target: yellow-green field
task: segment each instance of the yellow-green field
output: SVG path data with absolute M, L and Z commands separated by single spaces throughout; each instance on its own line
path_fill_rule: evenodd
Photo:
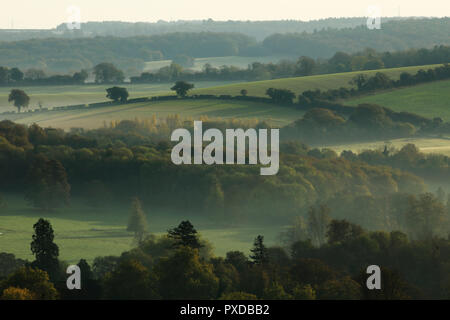
M 90 85 L 51 86 L 38 86 L 18 87 L 26 92 L 30 97 L 30 102 L 29 109 L 33 109 L 37 108 L 40 101 L 44 108 L 51 108 L 57 106 L 62 106 L 84 104 L 107 101 L 106 94 L 106 89 L 113 85 L 95 85 Z M 174 93 L 170 89 L 174 84 L 166 83 L 164 84 L 127 84 L 119 85 L 128 89 L 130 95 L 130 99 L 135 98 L 170 94 Z M 10 87 L 0 87 L 0 112 L 18 110 L 14 108 L 12 103 L 8 102 L 8 96 L 12 88 Z M 216 86 L 235 82 L 229 82 L 212 81 L 208 82 L 194 82 L 196 88 L 202 88 L 210 86 Z
M 222 86 L 210 87 L 202 89 L 193 90 L 193 93 L 204 94 L 213 94 L 218 95 L 222 94 L 235 95 L 239 95 L 242 89 L 246 89 L 249 96 L 264 96 L 267 89 L 271 87 L 290 90 L 297 94 L 307 90 L 321 89 L 322 90 L 335 89 L 341 87 L 352 87 L 349 83 L 356 75 L 361 74 L 373 75 L 378 72 L 383 72 L 392 79 L 398 79 L 402 72 L 408 72 L 412 74 L 416 73 L 419 69 L 425 69 L 434 68 L 441 65 L 426 65 L 424 66 L 419 66 L 362 71 L 320 75 L 303 77 L 287 78 L 272 80 L 239 83 Z
M 421 152 L 428 153 L 442 154 L 450 156 L 450 138 L 405 138 L 403 139 L 396 139 L 384 141 L 378 141 L 366 143 L 354 143 L 339 145 L 331 145 L 325 147 L 335 151 L 339 154 L 344 150 L 351 150 L 356 153 L 359 153 L 365 150 L 382 149 L 386 146 L 391 147 L 398 149 L 409 143 L 415 144 L 419 148 Z
M 81 257 L 91 262 L 96 256 L 119 255 L 124 251 L 131 249 L 133 242 L 132 233 L 125 231 L 128 217 L 128 208 L 119 206 L 109 208 L 95 209 L 85 206 L 74 199 L 70 207 L 57 210 L 51 213 L 44 213 L 28 207 L 22 197 L 18 195 L 4 195 L 8 204 L 8 208 L 0 208 L 0 252 L 14 253 L 19 258 L 33 260 L 30 249 L 34 223 L 41 217 L 49 219 L 55 232 L 55 241 L 60 250 L 60 258 L 70 263 L 77 263 Z M 166 233 L 168 229 L 177 226 L 181 220 L 189 219 L 194 225 L 204 239 L 212 243 L 215 255 L 224 256 L 227 251 L 240 250 L 248 254 L 254 239 L 259 234 L 264 234 L 268 244 L 275 244 L 278 233 L 282 231 L 283 227 L 239 227 L 219 226 L 216 222 L 204 221 L 185 213 L 178 216 L 145 208 L 147 212 L 147 218 L 150 232 L 159 235 Z
M 348 105 L 357 105 L 363 103 L 375 103 L 392 109 L 396 111 L 402 111 L 415 113 L 428 118 L 440 117 L 446 121 L 450 121 L 450 80 L 444 80 L 405 88 L 386 91 L 353 99 L 345 100 L 344 103 Z
M 190 118 L 197 119 L 201 116 L 207 116 L 210 118 L 228 118 L 251 119 L 267 120 L 276 125 L 283 126 L 301 117 L 303 112 L 290 108 L 277 106 L 272 104 L 238 101 L 208 100 L 180 100 L 178 101 L 151 102 L 128 104 L 97 108 L 87 108 L 84 110 L 66 110 L 32 113 L 26 113 L 6 115 L 0 115 L 0 120 L 6 119 L 14 121 L 18 123 L 29 124 L 36 123 L 44 127 L 50 127 L 68 129 L 76 127 L 89 129 L 102 127 L 105 121 L 108 123 L 113 120 L 135 119 L 136 117 L 142 119 L 151 118 L 154 114 L 158 118 L 164 118 L 170 115 L 178 114 L 181 118 Z

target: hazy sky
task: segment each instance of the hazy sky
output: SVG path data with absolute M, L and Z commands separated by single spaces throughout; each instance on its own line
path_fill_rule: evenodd
M 0 21 L 0 28 L 51 28 L 61 23 L 70 21 L 71 14 L 67 11 L 69 7 L 74 6 L 80 8 L 81 22 L 92 21 L 131 21 L 154 22 L 158 20 L 198 20 L 211 18 L 215 20 L 273 20 L 284 19 L 307 20 L 331 17 L 343 17 L 368 16 L 368 6 L 375 5 L 380 8 L 382 16 L 418 16 L 450 16 L 450 0 L 1 0 Z

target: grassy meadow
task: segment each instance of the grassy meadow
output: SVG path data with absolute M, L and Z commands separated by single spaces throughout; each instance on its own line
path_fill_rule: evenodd
M 33 260 L 30 249 L 30 244 L 33 232 L 33 226 L 40 217 L 49 219 L 55 232 L 55 243 L 59 246 L 61 259 L 71 263 L 77 263 L 81 257 L 91 262 L 96 256 L 119 255 L 124 251 L 131 250 L 133 243 L 133 233 L 126 231 L 129 207 L 118 205 L 108 208 L 91 208 L 73 198 L 69 207 L 58 209 L 50 213 L 43 212 L 28 206 L 21 196 L 15 195 L 3 195 L 9 205 L 5 208 L 0 208 L 0 252 L 7 252 L 15 254 L 18 258 Z M 275 244 L 279 233 L 284 227 L 269 227 L 265 226 L 239 227 L 221 226 L 215 221 L 203 221 L 184 212 L 183 216 L 160 211 L 153 212 L 150 208 L 146 212 L 150 232 L 157 235 L 162 235 L 170 228 L 177 226 L 181 220 L 189 219 L 193 223 L 200 234 L 212 244 L 214 253 L 223 257 L 228 250 L 241 250 L 247 253 L 252 246 L 254 238 L 259 234 L 264 234 L 268 244 Z
M 318 75 L 302 77 L 286 78 L 271 80 L 249 82 L 204 88 L 200 89 L 195 89 L 191 92 L 199 94 L 213 94 L 218 95 L 222 94 L 233 95 L 239 95 L 242 89 L 246 89 L 249 96 L 266 96 L 265 92 L 270 87 L 282 89 L 288 89 L 297 94 L 304 92 L 302 91 L 319 89 L 323 90 L 334 89 L 341 87 L 353 87 L 349 83 L 356 75 L 361 74 L 373 75 L 379 72 L 383 72 L 392 79 L 398 79 L 402 72 L 407 72 L 413 74 L 422 69 L 434 68 L 441 65 L 431 65 L 395 68 L 364 71 L 349 72 L 333 74 Z
M 268 120 L 275 125 L 283 126 L 301 117 L 303 112 L 290 108 L 277 106 L 272 104 L 238 101 L 208 100 L 180 100 L 178 101 L 149 102 L 119 105 L 99 108 L 86 108 L 86 110 L 65 110 L 34 113 L 26 113 L 6 115 L 0 115 L 0 120 L 7 119 L 24 124 L 29 124 L 36 123 L 44 127 L 50 126 L 56 128 L 68 129 L 76 127 L 89 129 L 102 127 L 105 121 L 107 123 L 114 120 L 135 119 L 136 117 L 141 119 L 150 118 L 154 115 L 158 118 L 164 118 L 170 115 L 177 114 L 186 119 L 190 118 L 197 119 L 201 116 L 206 116 L 210 118 L 230 118 L 251 119 Z
M 348 105 L 357 105 L 363 103 L 375 103 L 392 109 L 396 111 L 412 112 L 428 118 L 440 117 L 445 121 L 450 121 L 450 80 L 445 80 L 404 88 L 391 90 L 364 96 L 353 99 L 345 100 L 344 103 Z
M 250 96 L 266 96 L 265 92 L 267 88 L 271 87 L 289 89 L 293 91 L 297 94 L 309 89 L 320 89 L 324 90 L 342 87 L 352 87 L 348 82 L 356 75 L 362 73 L 369 74 L 373 74 L 379 71 L 385 73 L 395 80 L 403 72 L 415 73 L 417 70 L 432 68 L 439 65 L 428 65 L 426 66 L 419 66 L 343 73 L 279 79 L 272 80 L 248 82 L 236 81 L 208 81 L 194 82 L 195 88 L 191 93 L 200 94 L 212 94 L 219 95 L 223 94 L 236 95 L 240 95 L 241 89 L 247 89 Z M 31 97 L 29 109 L 33 109 L 38 108 L 39 102 L 45 108 L 53 108 L 51 107 L 93 103 L 106 101 L 106 89 L 112 85 L 101 85 L 92 84 L 86 85 L 46 86 L 34 86 L 18 87 L 27 93 Z M 120 86 L 126 87 L 130 94 L 130 99 L 135 98 L 161 95 L 174 94 L 170 89 L 173 85 L 172 83 L 163 83 L 159 84 L 124 84 Z M 8 100 L 9 93 L 13 87 L 0 87 L 0 112 L 16 110 Z
M 105 84 L 101 85 L 91 84 L 89 85 L 44 86 L 36 86 L 18 87 L 27 93 L 30 97 L 30 102 L 29 109 L 33 109 L 38 108 L 39 101 L 44 108 L 53 108 L 51 107 L 93 103 L 107 101 L 106 94 L 106 89 L 112 86 Z M 174 92 L 169 89 L 174 85 L 171 83 L 165 83 L 163 84 L 123 84 L 119 86 L 126 87 L 130 95 L 130 99 L 135 98 L 151 96 L 172 94 Z M 17 110 L 12 103 L 8 102 L 8 97 L 12 87 L 0 87 L 0 112 L 11 111 Z M 208 81 L 194 82 L 196 88 L 204 88 L 210 86 L 215 86 L 233 83 L 233 82 Z

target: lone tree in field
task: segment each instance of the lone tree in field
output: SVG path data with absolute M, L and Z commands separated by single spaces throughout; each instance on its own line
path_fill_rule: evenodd
M 14 106 L 18 108 L 18 111 L 20 114 L 21 108 L 25 108 L 28 107 L 30 101 L 30 97 L 22 90 L 18 89 L 12 89 L 10 93 L 8 98 L 8 102 L 14 101 Z
M 268 263 L 268 252 L 266 247 L 263 242 L 264 242 L 264 237 L 260 235 L 258 235 L 255 239 L 253 248 L 251 249 L 252 255 L 249 257 L 253 260 L 253 264 L 258 265 L 263 265 Z
M 241 95 L 243 96 L 247 96 L 248 92 L 246 89 L 242 89 L 240 92 Z
M 148 230 L 147 227 L 147 223 L 144 211 L 143 211 L 141 203 L 139 199 L 136 197 L 132 199 L 131 211 L 130 212 L 127 230 L 134 232 L 135 236 L 135 240 L 139 243 L 143 240 Z
M 172 86 L 171 90 L 176 91 L 177 95 L 181 97 L 185 97 L 187 94 L 187 92 L 193 88 L 194 88 L 194 84 L 189 83 L 184 81 L 177 81 L 173 87 Z
M 51 225 L 49 221 L 41 218 L 33 227 L 35 232 L 32 237 L 33 241 L 31 243 L 31 251 L 35 257 L 35 261 L 30 265 L 47 272 L 52 280 L 58 275 L 59 266 L 59 262 L 58 258 L 59 254 L 59 250 L 58 246 L 54 242 L 54 232 Z
M 175 228 L 168 231 L 168 237 L 175 240 L 174 246 L 176 247 L 185 246 L 197 249 L 202 247 L 197 236 L 197 232 L 193 226 L 189 221 L 182 221 L 179 226 Z
M 121 102 L 123 103 L 126 102 L 129 96 L 129 94 L 126 88 L 116 86 L 111 88 L 106 89 L 107 92 L 107 96 L 106 97 L 116 102 L 120 101 Z

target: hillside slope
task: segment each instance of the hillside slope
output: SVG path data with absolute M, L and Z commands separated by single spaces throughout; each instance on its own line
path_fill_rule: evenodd
M 350 72 L 300 77 L 278 79 L 261 81 L 249 82 L 213 87 L 202 89 L 193 90 L 193 93 L 199 94 L 232 95 L 240 95 L 241 89 L 246 89 L 249 96 L 266 96 L 265 91 L 270 87 L 290 90 L 297 94 L 304 92 L 302 91 L 319 89 L 323 90 L 334 89 L 341 87 L 353 87 L 349 83 L 356 75 L 361 74 L 373 75 L 378 72 L 382 72 L 391 78 L 397 80 L 402 72 L 415 73 L 421 69 L 426 69 L 434 68 L 442 64 L 430 65 L 406 67 L 374 70 Z

